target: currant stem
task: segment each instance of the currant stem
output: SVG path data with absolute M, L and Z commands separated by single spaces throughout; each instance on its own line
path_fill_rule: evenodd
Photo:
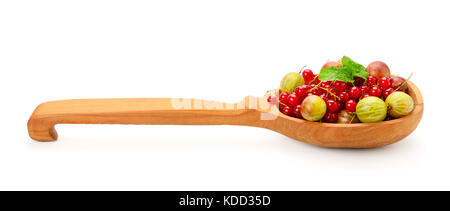
M 274 89 L 270 90 L 267 90 L 264 95 L 266 96 L 269 92 L 276 92 L 277 90 L 278 89 Z
M 318 88 L 322 89 L 326 91 L 334 97 L 336 98 L 334 99 L 338 98 L 339 98 L 339 97 L 327 89 L 323 88 L 324 87 L 320 87 Z
M 278 99 L 278 103 L 284 106 L 288 106 L 287 105 L 283 103 L 279 100 Z
M 312 83 L 314 81 L 315 81 L 318 76 L 319 78 L 319 74 L 315 76 L 308 84 L 308 85 Z M 319 84 L 320 84 L 320 83 L 319 82 Z
M 353 114 L 352 118 L 348 124 L 351 124 L 353 121 L 356 115 L 357 114 Z
M 320 83 L 308 90 L 308 92 L 309 92 L 318 87 L 322 82 L 322 80 Z M 320 86 L 319 88 L 321 88 Z
M 404 82 L 398 87 L 396 87 L 398 88 L 394 90 L 394 92 L 398 90 L 399 89 L 408 82 L 411 77 L 412 77 L 413 73 L 411 73 L 407 80 Z
M 300 69 L 299 74 L 308 66 L 306 65 L 305 65 Z

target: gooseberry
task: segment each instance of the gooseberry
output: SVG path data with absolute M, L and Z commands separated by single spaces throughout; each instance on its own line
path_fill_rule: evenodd
M 291 73 L 286 74 L 283 78 L 280 83 L 280 91 L 283 92 L 292 93 L 296 87 L 303 85 L 305 82 L 303 78 L 300 74 L 295 72 L 291 72 Z
M 319 96 L 311 95 L 304 99 L 303 103 L 301 105 L 301 113 L 303 118 L 310 121 L 317 121 L 321 119 L 325 115 L 327 107 L 325 101 L 321 98 Z
M 356 107 L 356 113 L 360 121 L 364 123 L 377 122 L 384 120 L 387 114 L 387 107 L 385 102 L 379 98 L 377 97 L 370 96 L 363 99 L 359 101 Z
M 359 120 L 356 114 L 350 112 L 345 110 L 343 110 L 338 113 L 338 118 L 337 122 L 340 123 L 358 123 L 359 121 Z
M 374 61 L 367 66 L 366 70 L 369 74 L 369 75 L 373 76 L 378 79 L 382 77 L 390 77 L 390 70 L 388 66 L 383 62 L 379 61 Z
M 401 91 L 407 92 L 407 83 L 405 79 L 401 77 L 397 76 L 393 76 L 395 77 L 390 78 L 390 82 L 391 86 L 394 90 Z
M 414 107 L 414 102 L 412 98 L 412 97 L 407 94 L 406 93 L 397 91 L 390 94 L 385 101 L 388 107 L 388 111 L 389 115 L 395 118 L 397 118 L 408 115 L 410 113 L 411 113 Z
M 322 69 L 326 67 L 338 67 L 342 65 L 342 63 L 340 62 L 333 61 L 329 61 L 325 63 L 322 67 Z

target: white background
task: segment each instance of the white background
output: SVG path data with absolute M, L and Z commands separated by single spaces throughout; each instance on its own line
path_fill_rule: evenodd
M 0 90 L 1 95 L 0 138 L 0 190 L 450 190 L 450 141 L 448 137 L 449 103 L 448 97 L 450 46 L 449 3 L 445 1 L 181 1 L 0 1 Z M 33 110 L 39 103 L 51 100 L 78 98 L 145 97 L 192 97 L 228 102 L 237 102 L 247 95 L 261 96 L 267 90 L 277 87 L 282 76 L 306 64 L 316 72 L 325 61 L 340 59 L 344 54 L 365 65 L 375 60 L 386 61 L 393 73 L 405 77 L 414 72 L 412 80 L 422 91 L 425 101 L 424 117 L 418 128 L 402 142 L 387 147 L 364 150 L 342 150 L 314 147 L 265 129 L 234 126 L 147 126 L 115 125 L 58 125 L 59 138 L 58 142 L 42 143 L 33 141 L 28 137 L 26 123 Z

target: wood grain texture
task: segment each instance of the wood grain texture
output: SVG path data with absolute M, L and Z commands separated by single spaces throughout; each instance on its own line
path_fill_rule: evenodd
M 239 125 L 266 128 L 278 132 L 294 139 L 318 146 L 338 148 L 370 148 L 388 145 L 401 140 L 414 131 L 422 118 L 424 106 L 421 94 L 417 87 L 412 82 L 408 82 L 409 92 L 415 103 L 415 108 L 410 115 L 394 120 L 372 123 L 340 124 L 311 122 L 287 116 L 281 113 L 273 106 L 269 105 L 264 97 L 257 98 L 249 96 L 239 103 L 231 104 L 191 99 L 153 98 L 118 99 L 88 99 L 53 101 L 41 104 L 35 109 L 28 122 L 28 130 L 31 138 L 38 141 L 53 141 L 57 139 L 57 135 L 54 125 L 59 124 L 132 124 L 165 125 Z

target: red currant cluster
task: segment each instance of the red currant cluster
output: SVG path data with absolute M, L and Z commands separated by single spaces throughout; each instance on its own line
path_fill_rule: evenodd
M 279 110 L 286 115 L 298 118 L 302 118 L 301 107 L 303 100 L 310 95 L 314 95 L 318 96 L 324 100 L 326 104 L 326 112 L 322 119 L 322 122 L 334 123 L 338 121 L 338 113 L 345 110 L 351 113 L 355 112 L 359 100 L 371 96 L 385 99 L 392 93 L 397 90 L 402 91 L 406 91 L 406 86 L 402 77 L 391 77 L 393 78 L 383 77 L 377 78 L 371 75 L 365 80 L 359 77 L 355 77 L 353 83 L 340 81 L 320 81 L 318 75 L 313 73 L 310 69 L 306 69 L 301 72 L 301 74 L 306 84 L 296 87 L 292 93 L 283 92 L 279 94 L 278 98 L 275 96 L 268 96 L 268 102 L 272 104 L 279 104 Z

